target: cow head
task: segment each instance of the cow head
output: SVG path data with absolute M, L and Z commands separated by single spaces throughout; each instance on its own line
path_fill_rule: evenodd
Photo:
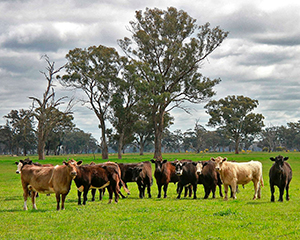
M 188 162 L 183 162 L 176 160 L 171 164 L 174 166 L 175 166 L 175 173 L 177 176 L 181 176 L 183 173 L 183 168 L 187 163 Z
M 140 176 L 140 174 L 142 171 L 143 165 L 138 165 L 140 166 L 137 166 L 133 168 L 132 169 L 132 180 L 136 182 L 137 182 Z
M 196 169 L 196 173 L 199 175 L 201 175 L 204 167 L 205 166 L 209 163 L 200 161 L 198 163 L 197 161 Z
M 278 156 L 274 158 L 272 156 L 270 159 L 271 161 L 275 161 L 275 166 L 279 171 L 283 172 L 284 170 L 283 171 L 284 162 L 288 160 L 290 158 L 288 157 L 284 157 L 280 155 L 278 155 Z
M 211 158 L 211 161 L 215 164 L 215 168 L 217 171 L 221 171 L 222 169 L 222 167 L 223 163 L 227 160 L 226 156 L 225 158 L 223 158 L 219 156 L 220 157 L 215 158 Z
M 32 160 L 31 160 L 28 158 L 24 160 L 19 160 L 19 162 L 15 162 L 15 163 L 17 166 L 16 174 L 20 174 L 22 169 L 25 165 L 30 165 L 32 164 Z
M 71 159 L 72 160 L 67 161 L 69 162 L 63 161 L 63 164 L 67 166 L 70 174 L 73 179 L 77 176 L 77 166 L 81 164 L 82 162 L 81 160 L 77 162 L 75 160 Z
M 162 171 L 162 167 L 164 163 L 165 164 L 167 161 L 168 160 L 163 160 L 159 159 L 155 160 L 151 159 L 151 162 L 155 164 L 155 170 L 156 172 L 160 172 Z

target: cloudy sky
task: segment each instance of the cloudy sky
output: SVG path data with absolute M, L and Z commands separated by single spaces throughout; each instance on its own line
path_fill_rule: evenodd
M 77 47 L 82 48 L 100 44 L 109 47 L 114 47 L 122 54 L 117 44 L 118 39 L 131 36 L 127 29 L 130 20 L 134 20 L 135 10 L 143 10 L 156 7 L 165 10 L 171 6 L 184 10 L 197 21 L 198 26 L 210 21 L 211 27 L 218 26 L 230 33 L 223 43 L 204 63 L 201 70 L 204 75 L 211 78 L 221 78 L 221 82 L 215 89 L 217 93 L 214 99 L 219 99 L 231 95 L 242 95 L 259 100 L 259 106 L 255 112 L 265 115 L 265 126 L 276 126 L 300 120 L 300 1 L 257 0 L 203 0 L 199 1 L 133 0 L 69 0 L 63 1 L 53 0 L 49 1 L 41 0 L 0 0 L 0 125 L 4 125 L 6 120 L 2 117 L 7 114 L 13 109 L 29 109 L 31 102 L 28 97 L 33 96 L 41 98 L 46 86 L 46 81 L 40 71 L 45 71 L 46 63 L 40 56 L 47 54 L 58 68 L 66 63 L 65 55 L 71 50 Z M 191 116 L 180 110 L 173 110 L 172 115 L 176 118 L 171 130 L 193 128 L 196 120 L 200 119 L 202 125 L 207 124 L 209 117 L 205 112 L 204 104 L 194 105 L 186 105 L 192 108 Z M 92 133 L 95 138 L 99 139 L 100 134 L 97 119 L 94 113 L 78 103 L 74 108 L 75 125 L 84 131 Z M 83 96 L 80 91 L 65 90 L 57 83 L 56 90 L 57 96 L 74 96 L 78 98 Z

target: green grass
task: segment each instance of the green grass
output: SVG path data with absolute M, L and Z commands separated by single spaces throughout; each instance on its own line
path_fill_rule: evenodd
M 237 195 L 237 200 L 224 201 L 216 193 L 217 199 L 203 200 L 204 194 L 202 185 L 198 185 L 197 200 L 188 198 L 176 199 L 176 185 L 170 183 L 167 199 L 157 199 L 157 187 L 155 181 L 152 187 L 152 199 L 139 199 L 136 183 L 128 183 L 131 194 L 127 199 L 120 199 L 118 204 L 107 204 L 108 200 L 107 192 L 102 201 L 97 200 L 93 202 L 88 201 L 86 206 L 77 206 L 77 192 L 74 183 L 66 200 L 64 211 L 56 211 L 56 201 L 54 195 L 48 196 L 41 194 L 37 201 L 37 210 L 32 210 L 32 203 L 28 201 L 28 211 L 23 211 L 23 193 L 20 180 L 20 175 L 15 174 L 16 167 L 14 163 L 23 157 L 0 156 L 0 218 L 1 222 L 0 235 L 1 239 L 300 239 L 300 190 L 300 152 L 280 153 L 282 155 L 291 157 L 288 161 L 291 165 L 293 170 L 293 177 L 290 187 L 290 201 L 270 203 L 270 194 L 268 172 L 272 164 L 268 157 L 278 155 L 279 153 L 270 153 L 252 152 L 254 153 L 236 155 L 231 153 L 208 153 L 204 155 L 191 153 L 171 154 L 164 154 L 164 158 L 170 160 L 178 159 L 207 160 L 211 157 L 226 156 L 230 160 L 242 161 L 257 160 L 263 162 L 263 174 L 265 186 L 262 190 L 262 199 L 253 201 L 253 183 L 246 184 L 244 190 L 240 185 L 240 191 Z M 63 160 L 70 158 L 88 163 L 92 161 L 103 162 L 100 155 L 70 155 L 66 156 L 49 156 L 42 163 L 61 164 Z M 125 154 L 122 160 L 117 160 L 117 155 L 111 155 L 109 160 L 120 162 L 136 162 L 150 160 L 153 155 L 140 156 L 136 154 Z M 30 156 L 35 162 L 38 156 Z M 278 200 L 278 188 L 274 194 Z

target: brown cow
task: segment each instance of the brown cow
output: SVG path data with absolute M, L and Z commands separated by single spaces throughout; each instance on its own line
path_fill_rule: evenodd
M 109 203 L 113 202 L 112 201 L 113 193 L 115 194 L 115 203 L 118 203 L 120 188 L 119 184 L 121 179 L 120 174 L 120 170 L 117 164 L 110 162 L 105 163 L 101 164 L 91 165 L 86 165 L 80 166 L 83 161 L 78 161 L 77 165 L 77 175 L 74 180 L 76 185 L 78 189 L 78 205 L 82 204 L 81 203 L 81 194 L 83 191 L 83 205 L 85 205 L 87 200 L 87 194 L 90 189 L 96 188 L 100 189 L 107 188 L 109 195 Z
M 224 200 L 227 200 L 228 186 L 231 185 L 232 195 L 235 200 L 236 198 L 236 187 L 238 183 L 244 185 L 253 180 L 255 193 L 254 194 L 253 200 L 261 197 L 261 187 L 263 184 L 262 169 L 262 165 L 259 161 L 242 162 L 244 163 L 230 162 L 226 161 L 227 158 L 218 157 L 210 159 L 215 163 L 215 168 L 220 174 L 221 179 L 223 183 L 225 191 L 225 196 Z M 261 182 L 261 186 L 260 185 Z
M 145 162 L 140 163 L 132 169 L 133 180 L 137 183 L 139 191 L 139 196 L 140 198 L 144 198 L 145 196 L 145 190 L 147 187 L 148 197 L 151 198 L 151 187 L 153 183 L 152 172 L 152 167 L 150 162 L 149 161 L 145 161 Z
M 70 190 L 71 186 L 72 179 L 77 176 L 76 162 L 73 160 L 66 162 L 64 160 L 63 165 L 58 165 L 54 167 L 44 167 L 32 165 L 25 165 L 21 172 L 21 180 L 24 193 L 24 210 L 27 210 L 27 199 L 29 194 L 29 190 L 32 191 L 31 197 L 32 199 L 33 209 L 37 209 L 36 206 L 36 198 L 37 192 L 46 194 L 51 193 L 55 193 L 56 197 L 57 205 L 57 210 L 60 210 L 60 194 L 62 200 L 61 207 L 62 211 L 64 209 L 64 205 L 65 199 Z

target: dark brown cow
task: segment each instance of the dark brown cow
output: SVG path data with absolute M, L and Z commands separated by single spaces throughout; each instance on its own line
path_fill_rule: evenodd
M 219 173 L 215 170 L 215 166 L 213 162 L 211 161 L 200 161 L 198 162 L 197 163 L 197 173 L 199 177 L 198 182 L 198 184 L 203 184 L 205 193 L 204 199 L 208 198 L 210 193 L 212 192 L 212 198 L 215 198 L 216 185 L 217 186 L 219 187 L 219 191 L 220 197 L 223 197 L 221 184 L 222 184 Z
M 54 167 L 44 167 L 32 165 L 26 165 L 22 168 L 21 175 L 21 180 L 24 193 L 24 210 L 27 210 L 27 199 L 29 195 L 29 190 L 32 191 L 31 197 L 32 199 L 33 209 L 37 209 L 36 206 L 36 196 L 37 192 L 46 194 L 51 193 L 55 193 L 56 197 L 57 205 L 57 210 L 60 210 L 60 194 L 62 200 L 61 209 L 64 209 L 64 205 L 65 199 L 70 190 L 71 186 L 72 179 L 77 176 L 76 162 L 73 160 L 66 162 L 64 160 L 63 165 L 58 165 Z
M 286 157 L 282 158 L 284 157 L 280 155 L 274 158 L 272 156 L 270 159 L 275 162 L 272 166 L 269 171 L 269 178 L 271 194 L 271 201 L 274 202 L 275 200 L 274 194 L 275 190 L 274 186 L 278 187 L 280 192 L 279 195 L 279 200 L 277 201 L 283 201 L 284 188 L 285 190 L 286 188 L 286 198 L 287 202 L 290 198 L 289 197 L 289 185 L 292 179 L 292 170 L 290 165 L 286 162 L 289 158 L 290 157 Z
M 77 175 L 74 180 L 76 185 L 78 189 L 78 205 L 81 205 L 81 194 L 83 191 L 83 205 L 85 205 L 87 200 L 87 194 L 90 189 L 96 188 L 100 189 L 107 188 L 109 193 L 109 203 L 112 203 L 113 192 L 115 196 L 115 203 L 118 203 L 120 189 L 119 184 L 121 179 L 119 172 L 119 168 L 117 164 L 111 163 L 91 165 L 86 165 L 80 166 L 83 161 L 78 161 L 77 165 Z
M 151 187 L 153 183 L 152 172 L 152 167 L 150 162 L 148 161 L 144 161 L 146 162 L 143 162 L 134 167 L 132 172 L 133 176 L 133 180 L 137 183 L 139 191 L 139 196 L 140 198 L 144 198 L 145 194 L 145 190 L 147 187 L 148 197 L 151 198 Z

